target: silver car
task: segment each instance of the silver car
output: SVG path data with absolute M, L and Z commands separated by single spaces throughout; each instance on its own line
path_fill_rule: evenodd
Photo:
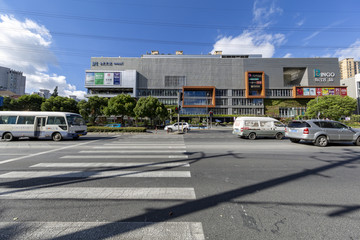
M 291 142 L 297 143 L 303 140 L 307 141 L 311 141 L 317 146 L 324 147 L 333 142 L 351 142 L 360 147 L 360 131 L 347 126 L 341 123 L 336 121 L 326 120 L 306 120 L 304 121 L 292 121 L 285 130 L 285 136 L 289 138 Z
M 184 122 L 177 122 L 171 125 L 165 126 L 164 130 L 170 132 L 177 131 L 188 132 L 190 129 L 190 127 L 188 123 Z

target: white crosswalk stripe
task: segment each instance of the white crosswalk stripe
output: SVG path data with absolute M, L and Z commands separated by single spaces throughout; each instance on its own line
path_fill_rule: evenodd
M 79 163 L 75 162 L 77 163 L 41 163 L 30 166 L 30 167 L 35 168 L 111 168 L 132 167 L 190 167 L 190 164 L 186 162 L 173 163 L 169 162 L 170 163 L 164 162 L 166 163 L 160 162 L 109 162 L 103 163 L 105 162 L 97 163 L 99 162 L 93 163 Z
M 188 156 L 186 155 L 66 155 L 59 158 L 65 159 L 63 158 L 82 159 L 125 159 L 140 158 L 142 159 L 147 158 L 164 159 L 162 158 L 169 159 L 188 159 Z
M 36 236 L 36 239 L 52 239 L 69 236 L 69 239 L 95 239 L 94 234 L 105 233 L 110 236 L 105 239 L 127 239 L 169 240 L 174 239 L 181 239 L 204 240 L 203 228 L 201 223 L 197 222 L 163 222 L 159 223 L 149 222 L 22 222 L 0 222 L 0 230 L 1 228 L 0 237 L 2 239 L 8 239 L 2 236 L 13 236 L 16 229 L 16 239 L 33 239 L 28 236 Z
M 148 171 L 150 172 L 144 171 L 103 171 L 105 172 L 97 171 L 37 171 L 14 171 L 0 175 L 0 178 L 20 178 L 24 179 L 37 178 L 45 178 L 43 177 L 52 178 L 99 178 L 122 177 L 138 177 L 147 178 L 151 177 L 162 178 L 171 178 L 169 177 L 178 178 L 186 178 L 191 176 L 189 171 Z

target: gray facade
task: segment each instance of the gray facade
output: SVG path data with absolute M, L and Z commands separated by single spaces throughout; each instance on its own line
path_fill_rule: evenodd
M 24 74 L 22 72 L 16 71 L 9 68 L 1 67 L 0 68 L 0 89 L 3 90 L 7 90 L 19 95 L 24 95 L 25 93 L 25 89 L 26 77 L 22 75 Z
M 199 105 L 198 108 L 206 108 L 205 112 L 211 108 L 215 114 L 264 114 L 264 107 L 263 100 L 267 98 L 288 99 L 299 97 L 294 92 L 295 86 L 312 87 L 336 87 L 340 85 L 338 58 L 262 58 L 258 56 L 233 55 L 144 55 L 138 58 L 91 57 L 91 69 L 85 72 L 90 75 L 96 72 L 122 72 L 122 80 L 126 81 L 126 72 L 131 71 L 136 72 L 136 77 L 127 81 L 135 81 L 132 90 L 128 93 L 135 97 L 139 97 L 151 95 L 157 97 L 166 104 L 176 104 L 176 94 L 171 90 L 182 91 L 188 87 L 214 87 L 216 91 L 216 106 L 210 106 Z M 123 88 L 129 90 L 129 88 L 120 84 L 107 85 L 86 80 L 85 86 L 88 90 L 88 96 L 96 95 L 111 97 L 121 93 Z M 264 96 L 245 96 L 247 78 L 248 72 L 264 72 Z M 116 88 L 120 91 L 112 91 Z M 301 98 L 306 98 L 307 96 L 301 96 Z M 310 99 L 315 96 L 308 96 Z M 187 113 L 185 108 L 183 113 Z

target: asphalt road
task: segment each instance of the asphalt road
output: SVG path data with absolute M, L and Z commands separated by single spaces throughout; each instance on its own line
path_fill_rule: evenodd
M 48 140 L 31 141 L 24 139 L 12 142 L 0 142 L 0 239 L 233 239 L 360 239 L 360 176 L 359 172 L 360 148 L 349 144 L 338 144 L 323 148 L 316 147 L 308 143 L 293 144 L 288 140 L 261 139 L 251 140 L 237 138 L 231 134 L 231 129 L 217 127 L 217 130 L 193 130 L 186 134 L 167 134 L 163 132 L 142 134 L 116 135 L 90 135 L 76 140 L 56 142 Z

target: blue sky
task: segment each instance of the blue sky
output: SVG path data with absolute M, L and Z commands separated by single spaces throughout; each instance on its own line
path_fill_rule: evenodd
M 24 72 L 27 78 L 26 92 L 30 93 L 44 87 L 52 91 L 58 85 L 61 96 L 76 95 L 82 99 L 85 92 L 85 70 L 90 69 L 90 59 L 95 56 L 118 57 L 138 57 L 155 49 L 165 54 L 174 54 L 176 50 L 182 50 L 186 54 L 207 54 L 216 50 L 222 50 L 224 54 L 261 54 L 265 57 L 281 58 L 286 57 L 337 57 L 341 59 L 350 56 L 360 61 L 360 2 L 356 0 L 328 1 L 322 0 L 304 0 L 300 1 L 288 0 L 197 0 L 170 1 L 162 0 L 27 0 L 0 0 L 0 66 L 8 67 Z

